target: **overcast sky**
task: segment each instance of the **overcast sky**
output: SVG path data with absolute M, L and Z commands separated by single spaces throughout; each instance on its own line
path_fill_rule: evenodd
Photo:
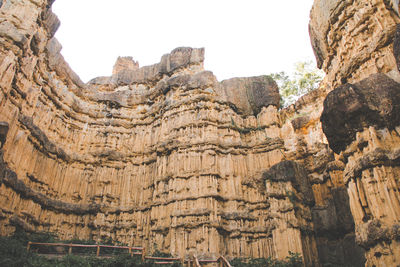
M 212 71 L 219 80 L 235 77 L 253 76 L 282 71 L 291 71 L 295 62 L 314 59 L 308 35 L 309 14 L 313 0 L 152 0 L 57 0 L 53 6 L 53 10 L 62 22 L 56 36 L 63 46 L 62 55 L 85 83 L 96 76 L 110 76 L 117 56 L 132 56 L 142 66 L 158 63 L 162 55 L 180 46 L 205 47 L 205 69 Z

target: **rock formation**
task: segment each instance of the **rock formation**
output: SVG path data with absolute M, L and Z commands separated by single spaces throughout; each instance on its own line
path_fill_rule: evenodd
M 268 76 L 231 79 L 219 82 L 212 73 L 203 69 L 204 49 L 178 48 L 163 56 L 158 64 L 142 67 L 130 57 L 118 58 L 111 76 L 94 78 L 85 85 L 71 69 L 60 54 L 61 46 L 53 36 L 60 23 L 51 10 L 52 0 L 7 0 L 0 2 L 0 229 L 2 234 L 12 233 L 17 226 L 28 231 L 51 231 L 63 238 L 81 237 L 99 240 L 107 238 L 153 250 L 158 249 L 180 256 L 196 255 L 212 258 L 220 254 L 230 257 L 272 257 L 283 259 L 291 252 L 301 253 L 306 266 L 341 265 L 364 266 L 395 266 L 399 264 L 400 216 L 399 151 L 400 137 L 399 86 L 400 38 L 395 26 L 399 23 L 398 1 L 381 0 L 365 1 L 316 0 L 311 12 L 310 37 L 319 65 L 328 74 L 319 89 L 304 96 L 289 108 L 278 110 L 280 97 L 276 83 Z
M 391 72 L 396 64 L 393 55 L 393 39 L 396 26 L 399 22 L 399 16 L 398 9 L 399 5 L 397 0 L 346 1 L 336 0 L 315 0 L 311 13 L 310 30 L 311 41 L 318 64 L 327 74 L 326 80 L 333 88 L 341 84 L 348 82 L 356 82 L 368 77 L 371 73 L 391 73 L 391 75 L 398 77 L 396 72 Z
M 325 84 L 334 90 L 327 95 L 321 117 L 322 128 L 331 148 L 335 153 L 335 160 L 340 163 L 340 182 L 347 188 L 348 201 L 355 224 L 356 243 L 365 249 L 366 266 L 396 266 L 400 263 L 399 252 L 398 224 L 400 220 L 399 191 L 398 164 L 396 163 L 399 133 L 398 128 L 400 124 L 398 106 L 400 94 L 398 64 L 398 35 L 395 28 L 399 21 L 399 1 L 375 1 L 315 1 L 311 15 L 310 34 L 317 59 L 327 74 Z
M 340 154 L 341 160 L 346 163 L 343 175 L 343 182 L 347 186 L 351 209 L 356 225 L 357 242 L 366 249 L 367 266 L 393 266 L 400 262 L 399 254 L 400 248 L 399 224 L 400 214 L 399 183 L 400 135 L 400 109 L 399 105 L 400 95 L 400 84 L 389 78 L 384 74 L 375 74 L 355 84 L 346 84 L 337 88 L 328 95 L 324 103 L 324 111 L 321 117 L 324 132 L 328 138 L 330 146 L 336 153 Z

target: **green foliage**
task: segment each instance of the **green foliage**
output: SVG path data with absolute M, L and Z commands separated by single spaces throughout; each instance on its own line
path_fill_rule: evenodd
M 0 266 L 15 267 L 89 267 L 131 267 L 135 266 L 142 267 L 152 267 L 159 266 L 154 263 L 154 261 L 148 260 L 142 263 L 140 254 L 132 257 L 125 250 L 113 251 L 113 249 L 107 253 L 103 254 L 112 254 L 112 257 L 106 258 L 98 258 L 91 251 L 85 251 L 86 248 L 78 253 L 85 253 L 85 256 L 73 255 L 66 255 L 60 258 L 49 258 L 37 255 L 31 251 L 28 252 L 26 248 L 28 241 L 41 242 L 45 243 L 60 242 L 55 236 L 49 233 L 41 233 L 29 234 L 22 231 L 16 231 L 14 235 L 9 237 L 0 237 Z M 95 244 L 95 241 L 91 240 L 85 240 L 74 239 L 61 242 L 66 243 Z M 172 256 L 158 251 L 156 256 L 170 257 Z M 181 263 L 173 263 L 165 266 L 176 267 L 181 266 Z M 56 253 L 53 247 L 49 247 L 47 253 Z M 106 243 L 113 244 L 109 239 Z
M 23 266 L 25 258 L 27 257 L 27 253 L 26 249 L 23 249 L 23 244 L 20 240 L 16 239 L 10 239 L 6 237 L 0 237 L 0 266 Z
M 299 62 L 295 64 L 295 69 L 294 74 L 290 76 L 284 72 L 275 73 L 269 74 L 277 83 L 280 89 L 281 101 L 281 107 L 286 107 L 294 103 L 298 98 L 307 93 L 317 89 L 324 76 L 324 74 L 321 70 L 317 69 L 311 61 L 307 61 L 303 62 Z
M 153 267 L 157 266 L 154 261 L 148 260 L 142 262 L 140 256 L 131 256 L 127 254 L 115 255 L 109 258 L 98 258 L 90 254 L 85 256 L 71 255 L 66 255 L 60 258 L 47 258 L 26 250 L 27 241 L 44 242 L 48 243 L 55 242 L 60 242 L 51 233 L 28 234 L 24 232 L 17 231 L 12 237 L 0 237 L 0 266 L 17 267 L 94 267 L 132 267 L 136 266 L 141 267 Z M 302 259 L 299 254 L 291 253 L 290 251 L 290 256 L 281 261 L 269 258 L 265 259 L 235 259 L 231 262 L 232 266 L 239 267 L 261 266 L 282 267 L 295 267 L 302 266 Z M 94 244 L 94 240 L 84 240 L 74 239 L 65 242 L 69 243 Z M 153 256 L 166 257 L 171 257 L 171 255 L 156 251 Z M 162 266 L 176 267 L 183 266 L 177 262 L 169 265 Z M 112 244 L 110 240 L 108 243 Z
M 343 264 L 327 263 L 323 263 L 322 266 L 325 267 L 354 267 L 354 265 Z
M 250 259 L 238 258 L 235 259 L 230 262 L 232 266 L 239 267 L 299 267 L 303 266 L 303 262 L 301 257 L 299 253 L 295 253 L 289 252 L 290 255 L 284 260 L 282 260 L 272 259 L 271 257 L 267 258 Z

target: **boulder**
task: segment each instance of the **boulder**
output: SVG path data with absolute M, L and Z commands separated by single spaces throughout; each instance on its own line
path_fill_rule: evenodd
M 337 88 L 328 94 L 324 102 L 324 109 L 321 116 L 322 128 L 329 142 L 330 147 L 334 152 L 339 153 L 345 149 L 355 138 L 357 132 L 362 131 L 364 127 L 374 126 L 378 128 L 387 128 L 392 129 L 400 124 L 400 107 L 398 104 L 400 100 L 400 84 L 383 74 L 375 74 L 355 84 L 348 83 Z
M 219 94 L 227 101 L 235 105 L 238 111 L 246 115 L 256 115 L 260 112 L 262 108 L 271 105 L 279 107 L 280 100 L 279 89 L 275 81 L 269 76 L 263 75 L 265 76 L 260 76 L 245 78 L 234 78 L 222 81 L 221 86 L 217 89 Z

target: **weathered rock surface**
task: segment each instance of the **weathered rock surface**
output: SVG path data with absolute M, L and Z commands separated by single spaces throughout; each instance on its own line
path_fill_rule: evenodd
M 324 83 L 330 92 L 324 102 L 324 109 L 321 117 L 322 127 L 330 147 L 334 152 L 338 168 L 334 172 L 328 171 L 334 179 L 347 188 L 349 206 L 354 220 L 355 241 L 365 249 L 366 266 L 397 266 L 400 262 L 398 255 L 399 245 L 396 230 L 400 218 L 398 169 L 396 161 L 399 142 L 399 112 L 398 108 L 400 88 L 398 82 L 400 82 L 398 69 L 399 49 L 398 39 L 399 5 L 398 1 L 332 1 L 316 0 L 311 14 L 310 35 L 318 63 L 327 73 Z M 348 232 L 352 223 L 348 219 L 341 231 Z M 325 221 L 320 211 L 313 215 L 321 222 Z M 337 204 L 331 211 L 337 211 Z M 333 222 L 329 228 L 336 227 Z M 323 230 L 316 227 L 316 232 Z M 335 196 L 333 202 L 339 199 Z M 353 249 L 355 255 L 358 249 Z M 325 257 L 320 252 L 320 257 Z
M 315 206 L 314 197 L 308 178 L 306 170 L 300 164 L 293 161 L 282 161 L 263 173 L 263 180 L 265 180 L 266 191 L 270 205 L 269 209 L 273 220 L 274 229 L 272 230 L 272 234 L 274 241 L 274 245 L 277 249 L 279 259 L 289 256 L 289 251 L 302 255 L 307 265 L 312 266 L 319 266 L 319 259 L 317 253 L 316 242 L 314 233 L 311 212 L 311 207 Z M 290 242 L 281 242 L 281 240 L 290 240 Z
M 387 128 L 392 131 L 396 126 L 400 125 L 400 107 L 398 103 L 400 103 L 400 85 L 388 77 L 384 74 L 375 74 L 355 84 L 346 84 L 337 88 L 333 92 L 329 93 L 324 102 L 324 110 L 321 116 L 321 121 L 323 124 L 323 130 L 329 141 L 330 147 L 334 152 L 339 153 L 345 149 L 356 137 L 356 133 L 369 126 L 373 126 L 379 128 Z
M 397 66 L 397 70 L 400 70 L 400 25 L 398 24 L 396 28 L 396 31 L 393 44 L 393 52 L 396 62 Z
M 314 205 L 308 207 L 311 213 L 310 218 L 312 222 L 315 239 L 314 249 L 317 253 L 320 265 L 334 265 L 341 266 L 346 265 L 363 266 L 365 261 L 363 249 L 355 243 L 354 222 L 351 214 L 349 200 L 346 188 L 343 182 L 343 172 L 345 165 L 342 161 L 336 160 L 333 152 L 329 147 L 326 138 L 323 133 L 320 119 L 323 109 L 323 104 L 326 94 L 327 88 L 321 87 L 320 89 L 302 97 L 293 105 L 286 109 L 281 111 L 281 132 L 284 145 L 285 158 L 301 163 L 307 174 L 307 178 L 314 196 Z M 303 238 L 303 243 L 309 239 Z
M 113 68 L 112 74 L 115 75 L 119 73 L 120 71 L 127 70 L 135 71 L 136 70 L 139 68 L 139 63 L 135 61 L 134 61 L 132 57 L 118 57 L 118 58 Z
M 161 59 L 160 63 L 150 66 L 146 66 L 138 69 L 134 68 L 124 68 L 114 74 L 111 79 L 111 82 L 119 86 L 146 83 L 158 82 L 163 76 L 168 74 L 170 76 L 173 72 L 183 68 L 193 67 L 193 71 L 202 69 L 204 58 L 204 49 L 195 49 L 187 47 L 181 47 L 175 49 L 169 54 L 164 55 Z
M 319 64 L 328 74 L 319 89 L 304 96 L 287 109 L 278 111 L 279 95 L 276 83 L 268 76 L 231 79 L 219 82 L 211 72 L 203 69 L 204 49 L 181 47 L 163 56 L 158 64 L 142 67 L 130 57 L 118 59 L 110 77 L 97 77 L 85 85 L 70 68 L 60 53 L 62 47 L 53 36 L 59 25 L 58 19 L 51 11 L 51 0 L 7 0 L 0 3 L 0 233 L 7 234 L 20 227 L 28 231 L 53 231 L 63 238 L 112 238 L 121 242 L 145 247 L 150 251 L 155 248 L 180 256 L 196 255 L 210 259 L 220 254 L 230 257 L 269 257 L 284 258 L 292 251 L 302 254 L 306 266 L 343 265 L 362 266 L 367 258 L 366 266 L 395 266 L 399 264 L 399 178 L 399 76 L 396 61 L 399 57 L 395 26 L 399 22 L 397 1 L 338 1 L 316 0 L 311 14 L 310 35 Z
M 8 123 L 4 122 L 0 122 L 0 149 L 3 146 L 6 140 L 7 135 L 9 128 L 9 127 Z
M 400 159 L 399 108 L 400 85 L 383 74 L 376 74 L 354 85 L 346 84 L 337 88 L 327 95 L 324 105 L 324 111 L 321 117 L 323 128 L 332 149 L 341 156 L 346 163 L 343 175 L 343 181 L 348 189 L 351 210 L 355 221 L 356 239 L 357 243 L 366 249 L 367 266 L 393 266 L 399 263 L 398 253 L 400 246 L 398 234 L 400 215 L 399 173 L 400 169 L 398 160 Z M 336 135 L 331 134 L 334 126 Z M 333 116 L 336 123 L 333 127 Z M 336 118 L 339 113 L 341 118 Z
M 258 76 L 260 77 L 240 78 L 234 78 L 222 81 L 221 85 L 216 92 L 226 100 L 234 104 L 238 111 L 246 115 L 256 115 L 260 112 L 262 108 L 273 104 L 275 107 L 279 107 L 280 98 L 279 89 L 275 81 L 270 76 Z
M 155 247 L 182 256 L 194 253 L 204 257 L 213 257 L 219 254 L 231 256 L 279 257 L 272 234 L 273 220 L 268 209 L 269 204 L 264 187 L 254 186 L 254 180 L 262 171 L 279 162 L 283 156 L 279 149 L 284 145 L 279 133 L 279 117 L 275 101 L 260 95 L 260 90 L 270 90 L 268 86 L 272 83 L 271 98 L 276 97 L 277 87 L 272 80 L 261 77 L 246 83 L 250 96 L 245 104 L 257 116 L 244 116 L 236 111 L 242 107 L 236 102 L 216 93 L 222 86 L 212 73 L 203 69 L 204 49 L 179 48 L 162 57 L 160 63 L 140 68 L 131 58 L 118 58 L 112 76 L 97 78 L 84 85 L 60 55 L 61 46 L 53 36 L 59 22 L 49 8 L 49 1 L 21 1 L 9 1 L 0 10 L 5 23 L 0 50 L 1 89 L 0 126 L 1 153 L 0 172 L 1 234 L 11 233 L 17 226 L 30 231 L 53 231 L 63 238 L 75 237 L 100 239 L 109 237 L 122 242 L 144 246 L 150 251 Z M 262 102 L 254 101 L 262 96 Z
M 311 13 L 311 18 L 309 30 L 311 41 L 318 64 L 327 74 L 326 81 L 334 87 L 348 82 L 353 83 L 365 78 L 374 73 L 386 73 L 396 69 L 396 62 L 392 52 L 393 46 L 393 40 L 396 26 L 400 21 L 396 1 L 386 0 L 356 1 L 324 0 L 315 0 Z

